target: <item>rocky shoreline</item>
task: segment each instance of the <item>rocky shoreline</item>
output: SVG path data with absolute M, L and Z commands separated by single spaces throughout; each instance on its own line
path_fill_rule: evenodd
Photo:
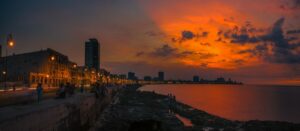
M 112 103 L 106 108 L 97 121 L 95 126 L 90 129 L 92 131 L 300 131 L 300 124 L 289 123 L 287 122 L 265 121 L 258 121 L 256 120 L 243 122 L 241 121 L 233 121 L 221 118 L 217 116 L 212 115 L 200 110 L 195 109 L 185 104 L 172 100 L 167 96 L 157 94 L 154 92 L 142 92 L 137 90 L 137 86 L 133 87 L 131 86 L 121 90 L 115 97 Z M 178 115 L 183 117 L 189 119 L 193 126 L 186 126 L 183 121 L 178 118 Z

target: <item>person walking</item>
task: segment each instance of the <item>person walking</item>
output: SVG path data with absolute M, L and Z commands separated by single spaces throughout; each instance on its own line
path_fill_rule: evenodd
M 16 87 L 14 83 L 13 87 L 13 91 L 16 91 Z
M 57 92 L 57 97 L 55 98 L 60 99 L 62 98 L 62 99 L 66 97 L 66 90 L 64 84 L 60 84 L 59 89 Z
M 38 103 L 40 102 L 42 98 L 43 88 L 41 83 L 39 83 L 36 89 L 37 93 L 37 97 Z
M 83 93 L 84 91 L 84 85 L 82 83 L 80 86 L 80 92 Z

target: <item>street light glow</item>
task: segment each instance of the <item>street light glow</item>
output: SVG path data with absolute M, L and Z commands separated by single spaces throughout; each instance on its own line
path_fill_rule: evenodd
M 9 47 L 13 47 L 14 46 L 14 42 L 13 41 L 9 41 L 8 43 Z
M 55 59 L 55 57 L 53 55 L 51 58 L 51 61 L 54 61 Z
M 3 73 L 4 76 L 6 73 L 6 71 L 1 72 Z

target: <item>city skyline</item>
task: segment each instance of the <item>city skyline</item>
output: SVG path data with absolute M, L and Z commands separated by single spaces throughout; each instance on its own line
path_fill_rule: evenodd
M 77 0 L 73 1 L 57 1 L 37 2 L 32 0 L 26 1 L 19 1 L 2 1 L 0 7 L 2 18 L 6 18 L 0 23 L 1 45 L 5 42 L 5 35 L 12 33 L 16 41 L 16 46 L 9 50 L 10 54 L 14 53 L 18 54 L 48 48 L 52 48 L 67 55 L 79 65 L 84 65 L 84 43 L 86 39 L 95 37 L 101 42 L 101 66 L 113 73 L 124 74 L 130 71 L 135 72 L 139 79 L 146 75 L 154 76 L 158 71 L 162 70 L 167 73 L 166 79 L 188 79 L 197 74 L 202 77 L 210 79 L 222 76 L 247 83 L 280 84 L 300 84 L 300 61 L 299 20 L 300 5 L 298 0 L 286 0 L 238 1 L 232 0 L 226 1 L 210 1 L 206 0 L 198 1 L 194 0 L 188 1 L 169 0 L 165 1 L 133 0 L 124 2 L 120 0 L 112 1 L 107 0 L 99 1 L 94 0 L 87 2 Z

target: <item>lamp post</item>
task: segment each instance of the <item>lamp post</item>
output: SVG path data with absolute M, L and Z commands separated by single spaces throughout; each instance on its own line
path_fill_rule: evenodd
M 55 62 L 55 56 L 51 56 L 50 59 L 51 62 L 50 73 L 51 78 L 49 79 L 53 79 L 51 80 L 52 82 L 51 84 L 50 82 L 51 86 L 55 86 L 54 75 L 54 69 L 53 69 L 55 65 L 54 60 Z
M 8 55 L 8 48 L 12 48 L 15 44 L 13 39 L 12 34 L 9 34 L 7 37 L 6 50 L 5 65 L 5 70 L 3 71 L 4 79 L 4 88 L 6 91 L 7 85 L 7 77 L 8 71 L 7 71 L 8 57 L 7 59 Z

